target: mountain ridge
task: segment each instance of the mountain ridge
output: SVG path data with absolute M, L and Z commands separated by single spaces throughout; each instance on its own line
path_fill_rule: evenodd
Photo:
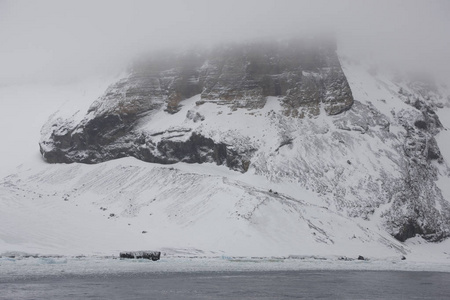
M 69 205 L 81 205 L 105 222 L 117 222 L 119 232 L 132 231 L 134 239 L 129 243 L 159 247 L 193 247 L 197 249 L 238 253 L 247 251 L 266 255 L 283 254 L 344 253 L 369 252 L 374 256 L 378 250 L 385 255 L 408 255 L 411 251 L 409 241 L 442 242 L 450 235 L 450 196 L 445 189 L 450 177 L 443 140 L 447 135 L 447 123 L 439 119 L 439 113 L 449 107 L 448 89 L 441 85 L 423 83 L 390 76 L 380 70 L 374 73 L 371 65 L 338 56 L 331 47 L 346 83 L 343 88 L 342 79 L 306 70 L 300 71 L 306 87 L 310 87 L 310 79 L 320 82 L 332 78 L 337 80 L 327 83 L 331 89 L 309 89 L 310 93 L 319 95 L 312 101 L 303 101 L 302 94 L 271 95 L 254 85 L 244 85 L 248 98 L 240 99 L 235 90 L 220 89 L 223 98 L 211 88 L 207 92 L 189 88 L 185 98 L 147 94 L 148 90 L 138 85 L 134 87 L 136 93 L 123 97 L 133 75 L 115 83 L 92 105 L 83 120 L 61 119 L 55 114 L 42 129 L 41 151 L 47 162 L 61 163 L 83 162 L 92 164 L 49 164 L 13 176 L 0 184 L 0 191 L 14 202 L 32 193 L 33 186 L 42 185 L 52 189 L 52 183 L 41 179 L 65 169 L 60 183 L 54 183 L 57 194 L 44 201 L 48 206 L 54 201 L 62 201 Z M 336 100 L 339 93 L 333 86 L 342 86 L 343 109 L 333 110 L 324 95 Z M 81 185 L 87 183 L 83 175 L 93 180 L 92 194 Z M 150 162 L 147 172 L 140 164 L 127 156 Z M 209 170 L 221 169 L 220 175 L 210 176 Z M 189 175 L 189 168 L 201 170 L 197 175 Z M 103 187 L 108 181 L 115 182 L 116 186 Z M 141 179 L 145 171 L 151 180 Z M 39 199 L 34 198 L 32 205 L 39 205 Z M 152 163 L 169 164 L 157 167 Z M 351 94 L 351 104 L 345 100 Z M 237 75 L 236 83 L 243 79 Z M 162 223 L 152 221 L 153 216 Z M 135 221 L 141 225 L 133 227 Z
M 292 180 L 323 195 L 334 208 L 350 216 L 362 215 L 368 219 L 380 205 L 391 203 L 390 209 L 383 213 L 385 226 L 400 242 L 419 234 L 431 240 L 439 240 L 449 235 L 450 207 L 436 186 L 437 170 L 432 163 L 445 164 L 434 136 L 443 128 L 436 113 L 436 88 L 431 85 L 402 86 L 391 81 L 387 92 L 406 105 L 397 112 L 383 113 L 370 101 L 364 103 L 354 99 L 333 44 L 321 41 L 308 43 L 296 41 L 289 43 L 246 44 L 212 51 L 215 55 L 200 67 L 191 69 L 203 59 L 188 52 L 178 59 L 159 59 L 139 64 L 129 77 L 113 85 L 90 108 L 85 118 L 78 124 L 63 123 L 52 126 L 43 136 L 40 150 L 47 162 L 75 162 L 94 163 L 127 156 L 132 156 L 144 161 L 167 164 L 178 162 L 198 163 L 213 162 L 241 172 L 251 170 L 257 174 L 278 180 Z M 272 94 L 274 83 L 283 86 L 281 78 L 287 78 L 280 95 Z M 372 154 L 376 148 L 375 157 L 355 156 L 354 150 Z M 253 122 L 268 135 L 254 132 Z M 174 61 L 181 66 L 177 69 L 168 68 Z M 165 77 L 158 79 L 159 89 L 155 87 L 155 81 L 162 73 Z M 166 88 L 164 93 L 160 83 L 164 81 Z M 343 182 L 349 179 L 356 187 Z M 434 208 L 436 201 L 443 211 Z M 268 74 L 276 79 L 267 81 Z M 387 99 L 375 99 L 383 104 Z M 160 130 L 155 130 L 155 123 L 159 124 Z M 174 94 L 178 97 L 174 106 Z M 176 120 L 172 126 L 170 119 Z

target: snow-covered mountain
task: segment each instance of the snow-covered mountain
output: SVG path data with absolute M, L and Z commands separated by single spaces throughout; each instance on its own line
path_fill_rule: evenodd
M 112 253 L 125 249 L 175 249 L 195 253 L 259 256 L 288 255 L 401 256 L 414 255 L 417 244 L 446 245 L 450 234 L 450 198 L 448 161 L 450 154 L 447 118 L 450 101 L 448 87 L 426 80 L 376 70 L 374 66 L 337 55 L 335 44 L 327 40 L 298 40 L 225 46 L 204 51 L 167 53 L 136 63 L 128 75 L 112 85 L 86 111 L 74 111 L 68 115 L 54 114 L 43 127 L 40 145 L 44 160 L 27 164 L 0 183 L 0 252 L 14 250 L 43 253 Z

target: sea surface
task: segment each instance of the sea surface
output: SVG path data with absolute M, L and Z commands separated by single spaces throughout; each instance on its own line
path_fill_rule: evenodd
M 301 271 L 262 271 L 242 272 L 232 271 L 137 273 L 131 273 L 75 275 L 30 276 L 11 278 L 2 278 L 0 282 L 0 299 L 241 299 L 245 300 L 250 299 L 450 299 L 450 273 L 442 272 L 394 271 L 329 271 L 311 271 L 303 270 Z

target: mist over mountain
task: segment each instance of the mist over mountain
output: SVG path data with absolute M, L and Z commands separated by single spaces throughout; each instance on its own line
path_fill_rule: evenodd
M 445 257 L 440 249 L 448 245 L 450 233 L 450 147 L 449 124 L 450 91 L 447 76 L 449 61 L 446 12 L 450 7 L 446 2 L 360 1 L 313 2 L 289 1 L 166 2 L 95 2 L 88 8 L 84 2 L 67 4 L 54 1 L 38 3 L 2 2 L 0 34 L 3 39 L 0 77 L 2 104 L 20 100 L 16 121 L 5 115 L 4 124 L 16 124 L 2 133 L 5 141 L 23 131 L 36 143 L 35 157 L 10 173 L 0 183 L 0 250 L 45 253 L 111 253 L 126 244 L 138 248 L 161 248 L 194 253 L 273 256 L 278 255 L 355 255 L 363 253 L 380 257 L 398 256 L 421 257 L 424 243 Z M 36 87 L 20 99 L 29 83 L 64 89 L 92 76 L 105 78 L 101 83 L 80 84 L 73 92 L 51 97 Z M 5 160 L 23 161 L 21 142 L 14 144 Z M 24 130 L 34 125 L 33 118 L 43 124 L 39 134 Z M 35 112 L 20 113 L 34 107 Z
M 226 42 L 251 40 L 263 37 L 289 37 L 322 32 L 334 32 L 338 37 L 340 46 L 359 55 L 364 55 L 404 67 L 417 67 L 435 71 L 445 71 L 450 58 L 448 34 L 450 4 L 446 1 L 358 1 L 354 0 L 324 1 L 271 0 L 219 1 L 193 0 L 188 3 L 179 0 L 161 1 L 134 1 L 130 4 L 126 1 L 82 1 L 66 2 L 47 0 L 37 3 L 18 1 L 1 1 L 0 6 L 0 36 L 3 40 L 0 44 L 0 85 L 35 82 L 65 83 L 79 80 L 93 74 L 107 74 L 119 71 L 135 57 L 149 51 L 197 45 L 208 45 Z

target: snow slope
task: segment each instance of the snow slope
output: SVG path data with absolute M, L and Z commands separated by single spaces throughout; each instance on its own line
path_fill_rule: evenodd
M 2 199 L 0 212 L 2 222 L 0 252 L 13 250 L 49 254 L 114 254 L 121 250 L 173 248 L 196 252 L 214 254 L 254 256 L 289 255 L 324 255 L 329 254 L 355 256 L 359 253 L 375 256 L 391 256 L 407 254 L 408 250 L 388 235 L 369 223 L 360 223 L 331 211 L 325 207 L 312 204 L 311 195 L 298 189 L 294 196 L 284 193 L 282 188 L 270 192 L 266 185 L 271 184 L 256 176 L 243 175 L 218 166 L 208 164 L 195 166 L 181 163 L 170 167 L 146 164 L 131 158 L 127 158 L 96 165 L 46 165 L 38 163 L 7 178 L 2 184 Z

